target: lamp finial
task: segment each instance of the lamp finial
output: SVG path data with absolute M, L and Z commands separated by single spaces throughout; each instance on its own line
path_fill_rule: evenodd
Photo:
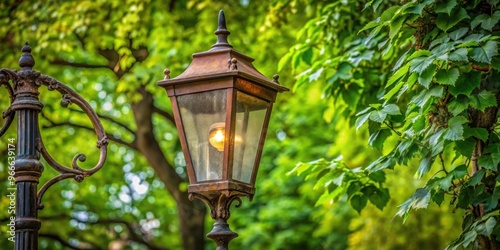
M 227 48 L 232 48 L 232 46 L 228 43 L 227 38 L 230 34 L 231 33 L 227 30 L 225 17 L 224 13 L 221 9 L 219 12 L 218 21 L 218 27 L 215 33 L 218 37 L 217 41 L 213 46 L 212 44 L 212 49 Z
M 33 57 L 31 54 L 31 48 L 28 43 L 29 42 L 26 42 L 21 51 L 23 52 L 22 56 L 20 58 L 18 63 L 21 68 L 32 68 L 35 64 L 35 62 Z

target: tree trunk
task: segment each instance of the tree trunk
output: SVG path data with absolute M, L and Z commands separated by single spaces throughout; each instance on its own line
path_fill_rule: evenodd
M 143 96 L 142 100 L 132 105 L 135 121 L 137 125 L 136 140 L 138 150 L 142 153 L 154 170 L 159 178 L 164 184 L 166 189 L 173 197 L 177 204 L 181 235 L 184 249 L 189 250 L 204 250 L 204 226 L 206 211 L 206 207 L 200 200 L 190 201 L 188 198 L 188 192 L 179 190 L 179 187 L 183 180 L 175 171 L 173 166 L 167 160 L 161 149 L 153 131 L 153 126 L 152 119 L 154 107 L 152 94 L 148 92 L 141 86 L 138 90 Z
M 487 108 L 483 113 L 479 110 L 470 108 L 469 111 L 470 116 L 469 119 L 470 121 L 469 126 L 477 128 L 484 128 L 488 131 L 488 135 L 494 132 L 494 127 L 497 121 L 497 115 L 499 108 L 498 106 Z M 472 175 L 482 168 L 478 163 L 478 159 L 482 156 L 484 148 L 488 145 L 489 141 L 484 142 L 479 139 L 476 139 L 476 145 L 473 152 L 472 159 Z M 497 245 L 494 234 L 489 237 L 482 235 L 478 235 L 478 239 L 479 249 L 488 250 L 495 250 Z M 472 214 L 474 218 L 474 221 L 478 220 L 486 214 L 482 203 L 472 207 Z M 493 78 L 490 76 L 481 81 L 481 89 L 487 89 L 491 88 Z M 493 186 L 486 186 L 486 190 L 493 191 L 495 187 L 495 182 L 493 182 Z M 500 103 L 500 97 L 499 93 L 496 93 L 497 97 L 497 103 Z M 483 180 L 488 177 L 486 175 Z

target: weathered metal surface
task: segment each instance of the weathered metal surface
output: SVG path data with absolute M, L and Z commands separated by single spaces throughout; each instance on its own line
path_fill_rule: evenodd
M 190 199 L 198 198 L 204 201 L 209 207 L 211 211 L 211 217 L 216 221 L 213 229 L 207 236 L 211 238 L 216 242 L 218 250 L 227 249 L 229 241 L 238 235 L 230 230 L 227 221 L 230 215 L 229 209 L 232 202 L 237 200 L 241 206 L 241 196 L 247 196 L 251 201 L 255 192 L 254 186 L 270 115 L 277 93 L 287 91 L 287 88 L 279 84 L 277 74 L 271 80 L 262 75 L 252 64 L 253 59 L 234 49 L 229 43 L 227 38 L 230 33 L 227 29 L 224 13 L 220 10 L 218 22 L 218 28 L 215 32 L 218 38 L 216 42 L 209 51 L 193 54 L 193 60 L 187 69 L 177 77 L 172 78 L 168 69 L 164 70 L 165 78 L 158 82 L 158 86 L 165 88 L 170 99 L 181 144 L 186 161 L 187 170 L 190 183 L 188 190 Z M 219 150 L 223 153 L 221 179 L 197 181 L 186 133 L 192 133 L 196 131 L 185 131 L 180 109 L 186 110 L 186 107 L 180 107 L 177 98 L 199 93 L 224 90 L 226 94 L 225 101 L 225 119 L 217 122 L 226 125 L 224 147 Z M 264 103 L 265 116 L 263 119 L 262 130 L 259 137 L 253 169 L 249 183 L 244 182 L 233 179 L 233 174 L 236 116 L 238 104 L 236 94 L 241 92 Z M 211 105 L 201 103 L 199 105 Z
M 41 202 L 43 195 L 49 187 L 61 180 L 71 178 L 80 181 L 98 171 L 103 166 L 107 153 L 107 139 L 101 123 L 97 115 L 83 98 L 70 88 L 53 78 L 42 74 L 32 69 L 35 64 L 30 47 L 27 43 L 22 49 L 23 53 L 19 61 L 20 71 L 5 69 L 0 69 L 0 85 L 6 86 L 12 105 L 2 114 L 6 121 L 0 130 L 0 137 L 4 134 L 17 113 L 18 118 L 17 131 L 17 154 L 14 164 L 15 169 L 16 197 L 15 244 L 15 250 L 38 250 L 38 231 L 42 223 L 38 218 L 38 210 L 43 208 Z M 97 137 L 97 146 L 100 151 L 100 157 L 98 163 L 91 169 L 81 169 L 76 161 L 85 161 L 85 155 L 79 154 L 74 157 L 71 163 L 71 167 L 66 167 L 60 164 L 51 157 L 44 146 L 40 134 L 38 120 L 39 113 L 44 106 L 39 100 L 39 89 L 43 84 L 50 90 L 57 90 L 63 97 L 61 104 L 64 108 L 73 103 L 80 107 L 87 115 L 92 123 Z M 50 166 L 60 173 L 51 179 L 38 190 L 38 184 L 44 168 L 40 161 L 41 155 Z

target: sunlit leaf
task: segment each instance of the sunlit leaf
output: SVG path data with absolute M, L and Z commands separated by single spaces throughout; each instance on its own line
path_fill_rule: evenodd
M 454 68 L 452 68 L 448 70 L 443 69 L 439 70 L 436 74 L 436 81 L 441 84 L 446 85 L 451 85 L 453 86 L 457 80 L 460 74 L 458 68 L 452 67 Z
M 486 44 L 472 49 L 470 52 L 470 57 L 474 60 L 478 62 L 485 63 L 491 63 L 492 58 L 498 54 L 497 42 L 495 41 L 488 41 Z
M 468 121 L 465 117 L 461 116 L 456 116 L 449 119 L 448 123 L 448 127 L 444 135 L 444 138 L 448 140 L 454 140 L 452 141 L 460 140 L 464 139 L 463 132 L 464 134 L 464 128 L 463 124 L 467 123 Z
M 418 80 L 419 84 L 423 86 L 428 89 L 433 78 L 436 73 L 437 66 L 434 64 L 432 64 L 420 74 L 419 75 Z
M 497 106 L 497 102 L 496 97 L 491 91 L 483 90 L 476 95 L 472 95 L 470 98 L 470 103 L 469 103 L 472 107 L 484 112 L 485 109 L 489 107 Z

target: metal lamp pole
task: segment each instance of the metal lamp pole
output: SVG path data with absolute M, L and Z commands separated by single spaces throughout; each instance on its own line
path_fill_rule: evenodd
M 15 157 L 13 175 L 16 185 L 15 242 L 15 250 L 38 250 L 38 232 L 41 226 L 41 222 L 38 218 L 38 210 L 43 208 L 41 201 L 44 193 L 50 186 L 64 179 L 72 178 L 79 182 L 99 170 L 103 165 L 106 158 L 108 141 L 101 123 L 96 113 L 84 99 L 77 93 L 62 83 L 51 77 L 42 74 L 32 69 L 35 64 L 34 58 L 31 54 L 31 48 L 27 43 L 22 49 L 23 53 L 19 61 L 20 71 L 5 69 L 0 69 L 0 84 L 6 87 L 10 97 L 11 105 L 3 114 L 5 121 L 0 130 L 0 138 L 5 133 L 17 114 L 17 156 Z M 43 84 L 50 90 L 55 90 L 61 93 L 62 97 L 61 106 L 66 107 L 73 103 L 80 107 L 90 119 L 97 137 L 97 146 L 101 152 L 98 163 L 92 169 L 83 169 L 79 167 L 77 161 L 85 162 L 85 155 L 79 154 L 74 157 L 71 163 L 71 167 L 67 167 L 54 160 L 47 151 L 40 135 L 38 120 L 38 116 L 43 107 L 39 99 L 39 89 Z M 44 168 L 40 161 L 41 155 L 48 164 L 56 170 L 59 174 L 48 181 L 38 190 L 38 184 Z

